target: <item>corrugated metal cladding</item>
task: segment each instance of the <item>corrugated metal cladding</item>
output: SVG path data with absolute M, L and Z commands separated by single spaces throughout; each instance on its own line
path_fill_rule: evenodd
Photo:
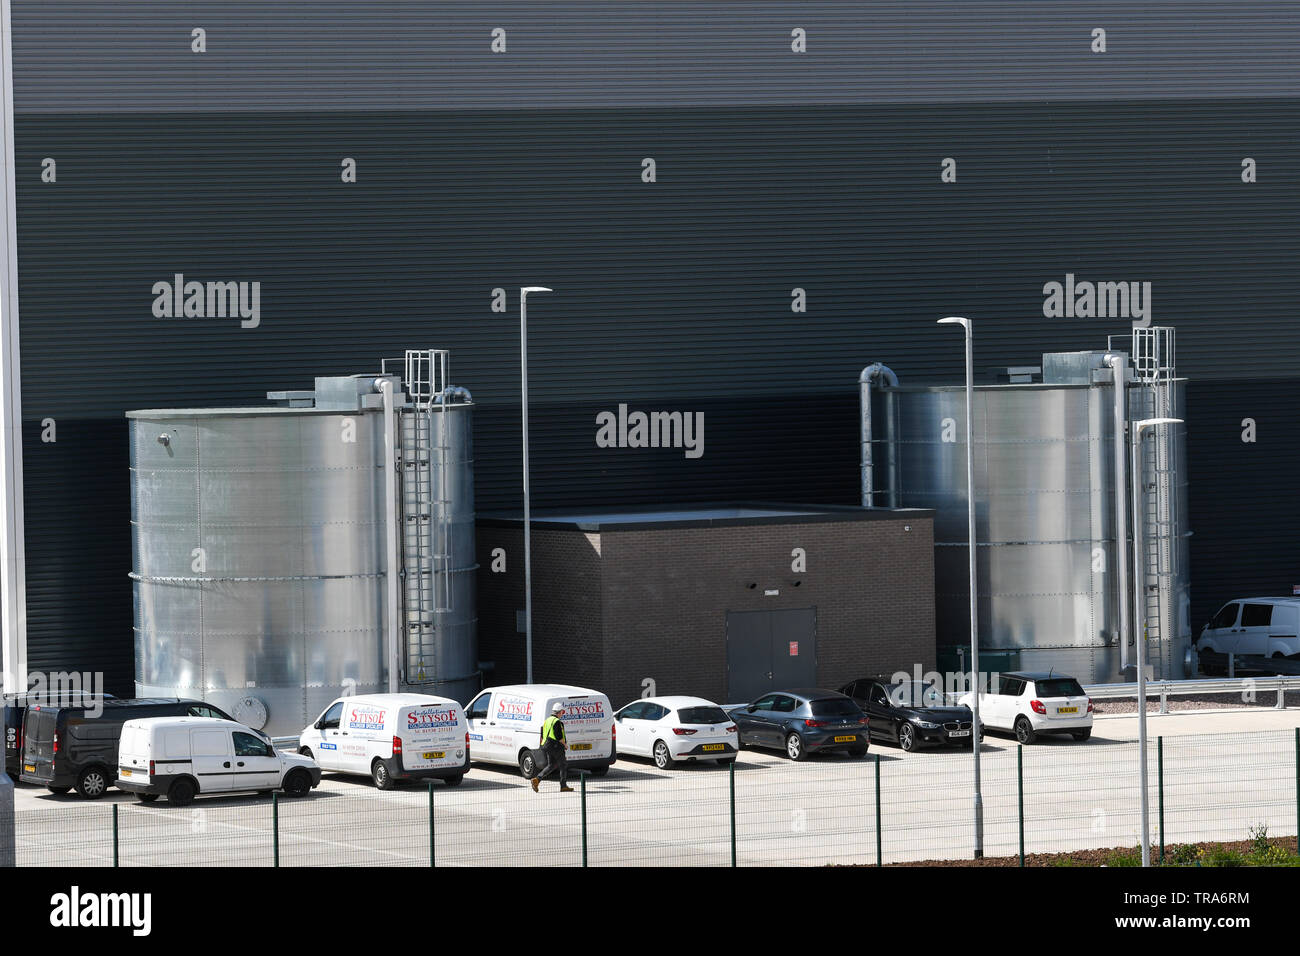
M 1047 318 L 1043 284 L 1077 280 L 1151 282 L 1151 320 L 1177 326 L 1180 370 L 1189 377 L 1194 623 L 1227 598 L 1300 584 L 1300 514 L 1293 502 L 1300 433 L 1295 414 L 1297 261 L 1300 19 L 1289 6 L 1169 4 L 1138 13 L 1121 5 L 855 4 L 311 5 L 285 4 L 40 4 L 18 0 L 13 10 L 31 667 L 106 671 L 112 689 L 129 693 L 132 668 L 126 408 L 261 403 L 266 389 L 310 387 L 314 375 L 364 371 L 407 347 L 451 348 L 454 380 L 474 391 L 479 507 L 508 508 L 519 503 L 517 287 L 531 283 L 556 289 L 530 301 L 533 486 L 539 508 L 744 498 L 851 504 L 857 498 L 857 372 L 884 360 L 906 381 L 958 381 L 961 341 L 933 320 L 955 312 L 975 319 L 977 365 L 1036 364 L 1042 350 L 1100 348 L 1129 318 Z M 597 448 L 596 415 L 619 407 L 703 413 L 703 450 Z M 154 283 L 187 280 L 261 283 L 257 327 L 229 318 L 155 318 Z M 498 21 L 508 27 L 508 53 L 494 58 L 487 47 Z M 206 27 L 208 54 L 190 54 L 191 27 Z M 792 27 L 808 29 L 808 54 L 790 52 Z M 1090 52 L 1096 26 L 1108 28 L 1106 54 Z M 357 182 L 340 181 L 343 158 L 356 159 Z M 793 289 L 806 290 L 807 312 L 791 312 Z M 944 158 L 956 160 L 957 182 L 940 180 Z M 508 290 L 505 313 L 491 311 L 495 288 Z M 656 160 L 657 182 L 642 182 L 644 158 Z M 1244 158 L 1255 161 L 1257 182 L 1242 182 Z M 42 181 L 44 159 L 56 160 L 56 182 Z

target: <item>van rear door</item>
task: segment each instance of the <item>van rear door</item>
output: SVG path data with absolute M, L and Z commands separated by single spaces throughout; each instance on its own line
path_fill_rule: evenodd
M 51 781 L 55 775 L 53 765 L 55 757 L 54 744 L 57 732 L 59 709 L 32 705 L 27 709 L 24 722 L 24 746 L 21 772 Z
M 405 706 L 399 709 L 395 731 L 402 741 L 403 767 L 409 771 L 417 771 L 458 767 L 464 762 L 466 726 L 459 706 L 453 702 Z
M 565 707 L 561 717 L 564 724 L 570 760 L 583 760 L 599 758 L 607 758 L 611 755 L 612 735 L 612 715 L 607 699 L 602 695 L 568 695 L 549 699 L 544 712 L 548 714 L 556 701 Z

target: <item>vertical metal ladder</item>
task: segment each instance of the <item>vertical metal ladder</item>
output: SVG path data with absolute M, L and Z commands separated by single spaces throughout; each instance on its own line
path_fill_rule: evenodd
M 407 418 L 407 427 L 403 428 L 403 554 L 406 585 L 405 676 L 406 684 L 432 684 L 438 681 L 436 645 L 438 637 L 438 615 L 451 610 L 449 574 L 452 548 L 448 475 L 448 419 L 440 407 L 448 384 L 449 353 L 444 350 L 406 350 L 404 380 L 411 407 L 403 411 Z
M 1178 549 L 1175 537 L 1175 519 L 1178 513 L 1176 463 L 1176 426 L 1162 426 L 1142 442 L 1141 487 L 1144 578 L 1142 603 L 1145 612 L 1147 649 L 1157 649 L 1158 655 L 1148 654 L 1147 658 L 1155 667 L 1156 676 L 1170 676 L 1175 662 L 1168 659 L 1176 629 L 1174 590 L 1178 572 Z M 1134 418 L 1180 417 L 1175 379 L 1175 331 L 1171 326 L 1133 329 L 1133 360 L 1138 387 L 1133 394 L 1137 406 Z

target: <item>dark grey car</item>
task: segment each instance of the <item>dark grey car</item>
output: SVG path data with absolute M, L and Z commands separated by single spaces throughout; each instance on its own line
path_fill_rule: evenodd
M 732 709 L 729 713 L 737 726 L 739 745 L 783 750 L 792 760 L 803 760 L 813 753 L 827 751 L 844 751 L 859 757 L 867 754 L 869 746 L 868 717 L 852 699 L 836 691 L 815 688 L 788 690 L 766 694 L 748 705 Z

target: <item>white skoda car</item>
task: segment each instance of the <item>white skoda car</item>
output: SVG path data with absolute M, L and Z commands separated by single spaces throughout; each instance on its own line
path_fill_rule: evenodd
M 1070 734 L 1080 742 L 1090 738 L 1093 721 L 1093 704 L 1074 677 L 1049 673 L 1031 673 L 1017 672 L 1000 674 L 996 694 L 980 693 L 979 703 L 981 723 L 985 728 L 1012 732 L 1020 743 L 1033 743 L 1039 734 Z M 968 692 L 959 699 L 959 704 L 970 707 L 973 696 Z

